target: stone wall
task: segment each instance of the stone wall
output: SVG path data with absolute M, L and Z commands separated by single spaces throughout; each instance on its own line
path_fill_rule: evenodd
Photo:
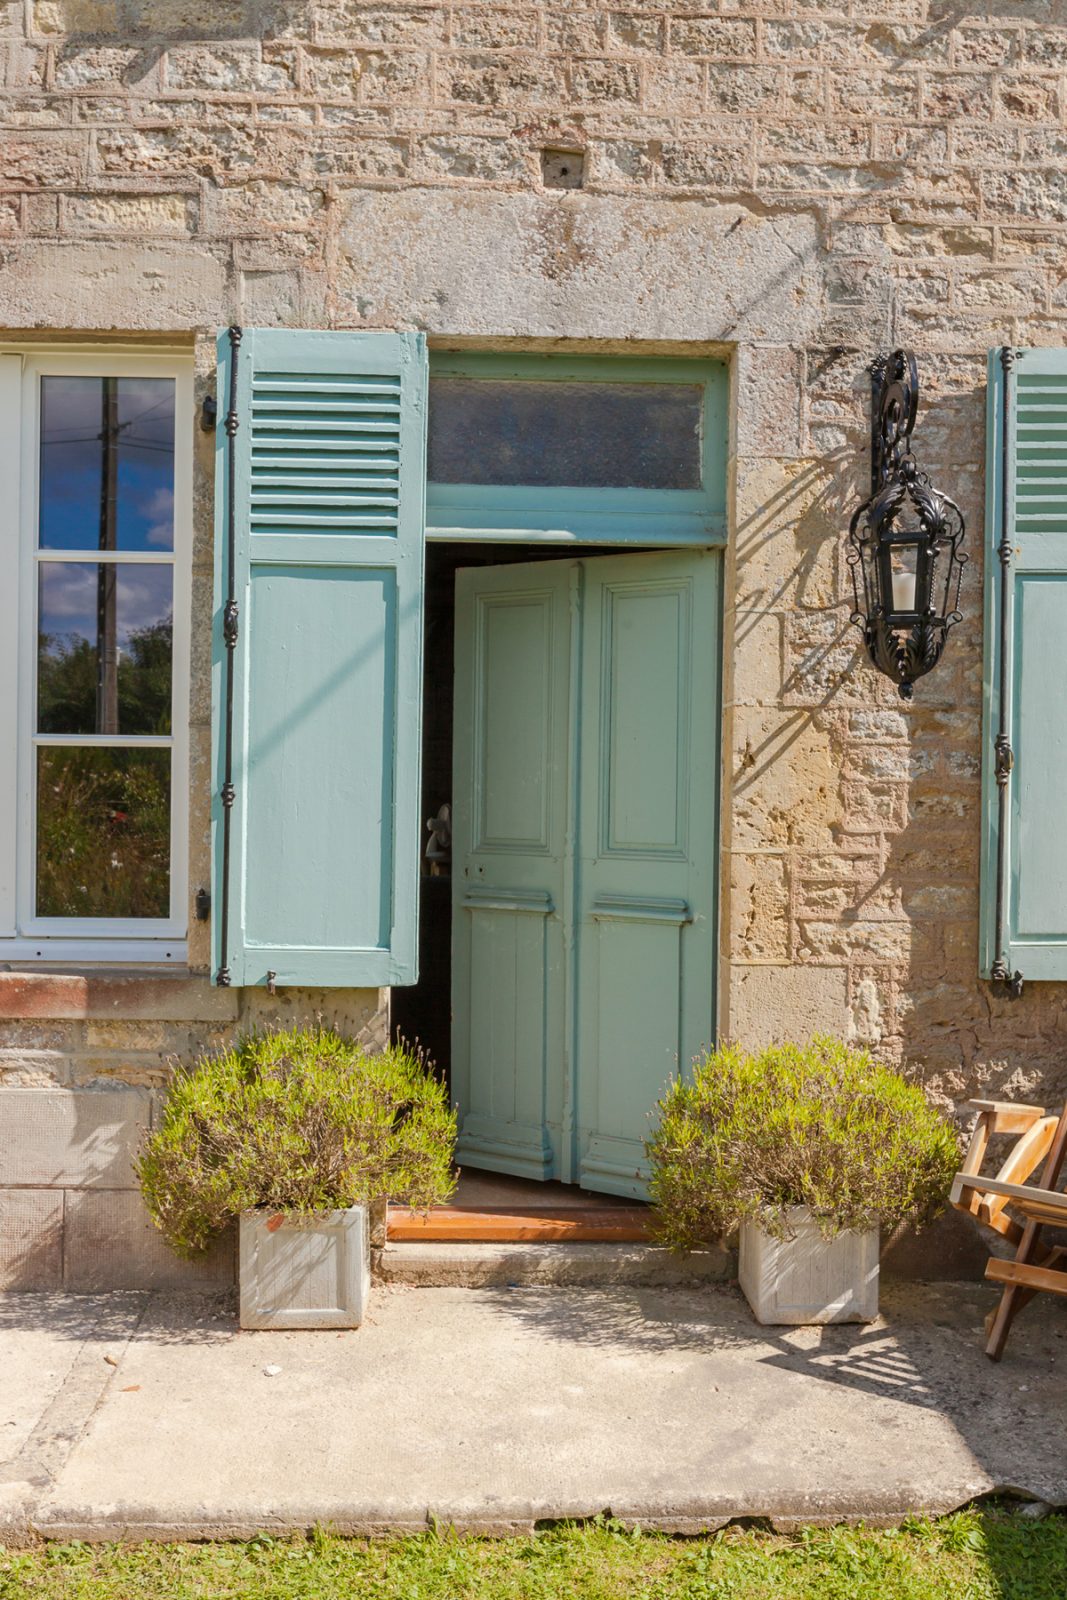
M 1061 344 L 1067 335 L 1066 0 L 993 0 L 979 8 L 942 0 L 740 0 L 720 6 L 367 3 L 338 0 L 0 0 L 0 326 L 39 339 L 59 330 L 179 336 L 195 346 L 202 387 L 211 381 L 213 329 L 224 323 L 424 328 L 440 344 L 518 340 L 532 346 L 726 354 L 733 364 L 732 515 L 727 591 L 722 1030 L 747 1041 L 823 1028 L 869 1042 L 887 1059 L 911 1063 L 949 1104 L 978 1092 L 1054 1100 L 1067 1092 L 1064 986 L 1031 984 L 1020 1002 L 999 999 L 977 976 L 985 350 L 1000 343 Z M 866 362 L 897 342 L 919 351 L 924 399 L 915 448 L 938 482 L 961 501 L 971 531 L 964 622 L 909 709 L 862 663 L 850 615 L 841 535 L 866 479 Z M 143 1003 L 129 978 L 116 1001 L 4 998 L 0 1064 L 11 1082 L 70 1100 L 68 1141 L 93 1146 L 102 1096 L 112 1094 L 109 1128 L 145 1120 L 167 1055 L 232 1029 L 238 1017 L 203 978 L 207 954 L 199 934 L 190 979 Z M 201 606 L 195 643 L 193 885 L 206 869 L 206 612 Z M 101 1171 L 87 1158 L 83 1185 L 38 1166 L 18 1205 L 56 1207 L 49 1191 L 128 1193 L 126 1156 Z M 210 450 L 202 444 L 197 501 L 200 594 L 210 560 Z M 0 1095 L 0 1144 L 11 1150 L 21 1102 Z M 339 1004 L 364 1019 L 376 999 L 350 994 Z

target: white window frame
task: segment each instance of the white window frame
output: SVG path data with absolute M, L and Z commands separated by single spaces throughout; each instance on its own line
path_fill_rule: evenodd
M 193 359 L 171 352 L 136 354 L 106 348 L 63 351 L 51 349 L 0 350 L 0 551 L 0 667 L 0 960 L 183 964 L 187 961 L 193 430 Z M 170 565 L 173 571 L 172 735 L 168 736 L 42 735 L 48 745 L 116 744 L 171 749 L 170 915 L 159 919 L 83 918 L 38 918 L 33 911 L 35 848 L 37 603 L 40 395 L 43 376 L 164 377 L 175 381 L 174 552 L 122 552 L 122 562 Z M 96 560 L 96 552 L 54 552 L 66 560 Z

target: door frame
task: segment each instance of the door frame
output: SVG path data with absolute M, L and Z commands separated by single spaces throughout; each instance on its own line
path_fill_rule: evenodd
M 528 548 L 530 557 L 573 554 L 578 559 L 614 551 L 710 551 L 719 553 L 715 574 L 718 647 L 709 698 L 713 706 L 718 798 L 713 819 L 712 888 L 714 966 L 711 1022 L 713 1039 L 724 1002 L 725 965 L 722 952 L 724 808 L 728 803 L 727 775 L 723 772 L 726 549 L 728 540 L 729 424 L 731 409 L 731 369 L 728 360 L 709 356 L 644 356 L 489 350 L 430 350 L 430 422 L 432 431 L 434 379 L 443 378 L 668 384 L 698 384 L 703 388 L 700 490 L 585 489 L 457 484 L 427 483 L 426 540 L 455 546 L 507 545 Z

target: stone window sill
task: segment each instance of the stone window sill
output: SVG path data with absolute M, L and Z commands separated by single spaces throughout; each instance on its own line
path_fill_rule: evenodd
M 43 971 L 28 964 L 10 965 L 0 972 L 0 1019 L 44 1018 L 55 1019 L 144 1018 L 162 1020 L 235 1020 L 238 1013 L 238 991 L 213 986 L 208 975 L 171 967 L 75 968 Z

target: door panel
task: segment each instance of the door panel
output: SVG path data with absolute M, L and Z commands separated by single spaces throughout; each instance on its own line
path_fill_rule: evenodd
M 461 1118 L 459 1160 L 492 1170 L 579 1182 L 588 1188 L 628 1195 L 644 1195 L 644 1144 L 652 1108 L 668 1080 L 712 1037 L 715 952 L 718 720 L 718 559 L 711 553 L 667 552 L 459 571 L 456 594 L 453 1071 Z
M 579 577 L 576 563 L 555 562 L 458 571 L 456 582 L 456 707 L 454 756 L 453 1087 L 462 1112 L 458 1160 L 479 1167 L 544 1179 L 560 1176 L 565 1059 L 563 941 L 568 802 L 571 594 Z
M 650 1113 L 666 1084 L 712 1036 L 715 953 L 715 850 L 717 811 L 718 689 L 717 558 L 710 554 L 664 553 L 587 561 L 583 597 L 577 968 L 577 1132 L 579 1180 L 586 1187 L 641 1197 L 647 1172 L 642 1145 L 651 1128 Z

